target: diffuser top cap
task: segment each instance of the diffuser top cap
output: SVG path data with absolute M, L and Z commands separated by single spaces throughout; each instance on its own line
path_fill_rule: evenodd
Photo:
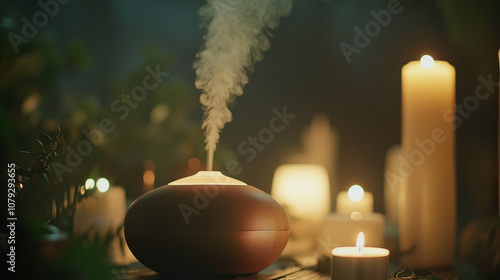
M 248 185 L 243 182 L 233 178 L 225 176 L 219 171 L 200 171 L 194 175 L 182 178 L 172 182 L 167 185 L 201 185 L 199 184 L 208 185 Z

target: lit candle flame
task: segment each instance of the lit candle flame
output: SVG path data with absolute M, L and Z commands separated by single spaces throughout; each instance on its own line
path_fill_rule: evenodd
M 105 192 L 109 189 L 109 181 L 105 178 L 99 178 L 96 183 L 96 187 L 97 187 L 99 191 L 104 193 Z
M 155 174 L 154 171 L 150 170 L 146 170 L 143 174 L 143 180 L 144 184 L 149 185 L 154 185 L 155 178 Z
M 434 63 L 434 59 L 429 55 L 423 55 L 420 60 L 421 66 L 428 69 L 429 68 L 433 67 Z
M 361 232 L 358 234 L 357 243 L 356 241 L 356 246 L 358 250 L 359 254 L 361 254 L 361 250 L 363 249 L 364 245 L 364 236 L 363 232 Z
M 350 187 L 348 191 L 348 196 L 350 200 L 355 201 L 359 201 L 363 198 L 364 194 L 364 191 L 362 187 L 358 185 L 354 185 Z
M 85 183 L 85 189 L 88 190 L 92 189 L 95 185 L 95 183 L 93 179 L 90 178 L 86 180 Z

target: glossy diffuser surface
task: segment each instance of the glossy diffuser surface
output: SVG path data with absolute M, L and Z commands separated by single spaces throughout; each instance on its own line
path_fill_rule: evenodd
M 267 267 L 279 257 L 287 242 L 289 226 L 285 211 L 270 195 L 233 178 L 227 177 L 216 171 L 201 171 L 195 175 L 178 180 L 147 193 L 140 197 L 132 204 L 127 212 L 124 223 L 126 241 L 132 252 L 141 263 L 161 274 L 170 275 L 235 275 L 255 273 Z

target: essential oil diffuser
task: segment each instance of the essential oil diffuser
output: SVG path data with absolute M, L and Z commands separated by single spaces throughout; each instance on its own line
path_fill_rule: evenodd
M 138 198 L 128 209 L 124 223 L 125 238 L 131 251 L 141 263 L 162 275 L 238 275 L 255 273 L 264 269 L 276 260 L 283 250 L 288 240 L 289 224 L 285 211 L 271 196 L 260 190 L 235 179 L 228 177 L 217 171 L 200 171 L 195 175 L 178 180 L 149 192 Z

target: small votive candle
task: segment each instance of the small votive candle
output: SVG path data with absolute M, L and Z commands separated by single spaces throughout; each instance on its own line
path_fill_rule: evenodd
M 332 259 L 331 280 L 386 280 L 388 276 L 389 254 L 390 254 L 389 250 L 383 248 L 369 247 L 364 247 L 364 237 L 362 232 L 358 236 L 357 247 L 338 247 L 332 250 Z

